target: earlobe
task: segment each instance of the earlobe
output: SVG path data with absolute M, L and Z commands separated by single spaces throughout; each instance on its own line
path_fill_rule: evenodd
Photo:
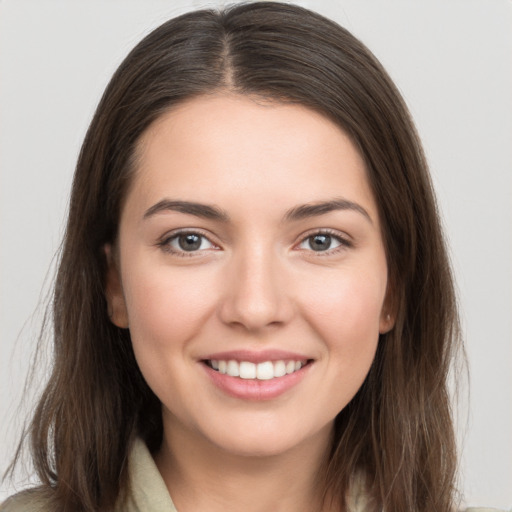
M 381 334 L 385 334 L 393 329 L 393 328 L 395 324 L 395 318 L 392 314 L 385 311 L 383 311 L 381 315 L 379 326 L 379 333 Z
M 117 262 L 111 244 L 106 244 L 104 248 L 107 266 L 105 293 L 107 304 L 107 313 L 111 322 L 118 327 L 123 328 L 128 328 L 129 326 L 127 310 L 123 291 L 122 284 Z
M 385 298 L 381 313 L 379 324 L 379 334 L 386 334 L 394 328 L 396 320 L 396 315 L 397 307 L 395 299 L 394 288 L 389 282 L 388 287 Z

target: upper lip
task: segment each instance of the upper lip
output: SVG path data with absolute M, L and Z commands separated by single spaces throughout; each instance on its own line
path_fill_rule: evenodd
M 255 363 L 259 363 L 267 361 L 292 360 L 297 361 L 304 361 L 312 358 L 293 352 L 282 350 L 267 349 L 260 351 L 236 350 L 213 353 L 201 358 L 201 360 L 223 360 L 227 361 L 231 360 L 240 361 L 246 361 Z

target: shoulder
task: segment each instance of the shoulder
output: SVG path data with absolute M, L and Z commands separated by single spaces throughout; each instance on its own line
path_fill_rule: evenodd
M 9 498 L 0 505 L 0 512 L 50 512 L 49 501 L 46 492 L 39 488 L 35 488 L 33 489 L 25 490 Z

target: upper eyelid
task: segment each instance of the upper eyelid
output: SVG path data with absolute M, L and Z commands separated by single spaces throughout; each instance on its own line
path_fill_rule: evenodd
M 199 228 L 177 228 L 179 229 L 172 230 L 167 232 L 158 239 L 158 243 L 163 243 L 180 235 L 185 234 L 196 234 L 201 236 L 205 238 L 215 245 L 219 245 L 211 238 L 214 238 L 210 234 Z
M 309 230 L 301 234 L 298 238 L 298 243 L 300 243 L 312 236 L 319 234 L 326 234 L 339 239 L 347 243 L 353 243 L 352 237 L 346 233 L 335 229 L 329 228 L 314 228 L 316 229 Z

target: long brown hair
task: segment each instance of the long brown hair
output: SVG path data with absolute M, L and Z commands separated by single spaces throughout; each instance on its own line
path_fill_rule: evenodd
M 141 376 L 132 351 L 129 331 L 117 328 L 109 320 L 104 290 L 106 265 L 103 246 L 115 241 L 121 208 L 136 166 L 135 153 L 138 140 L 151 123 L 171 107 L 194 96 L 224 90 L 304 105 L 325 115 L 349 134 L 366 162 L 368 177 L 379 209 L 397 320 L 394 329 L 380 338 L 376 357 L 362 388 L 335 420 L 335 437 L 326 473 L 326 494 L 343 503 L 354 476 L 362 474 L 375 511 L 450 511 L 453 505 L 456 455 L 446 378 L 458 339 L 458 325 L 453 283 L 425 157 L 406 106 L 392 81 L 369 50 L 341 26 L 306 9 L 281 3 L 263 2 L 239 5 L 223 11 L 204 10 L 183 15 L 160 26 L 135 47 L 115 73 L 102 98 L 86 136 L 77 165 L 53 302 L 54 368 L 30 425 L 32 456 L 44 490 L 57 511 L 107 511 L 127 493 L 127 454 L 136 435 L 143 438 L 151 450 L 157 449 L 163 436 L 160 404 Z

